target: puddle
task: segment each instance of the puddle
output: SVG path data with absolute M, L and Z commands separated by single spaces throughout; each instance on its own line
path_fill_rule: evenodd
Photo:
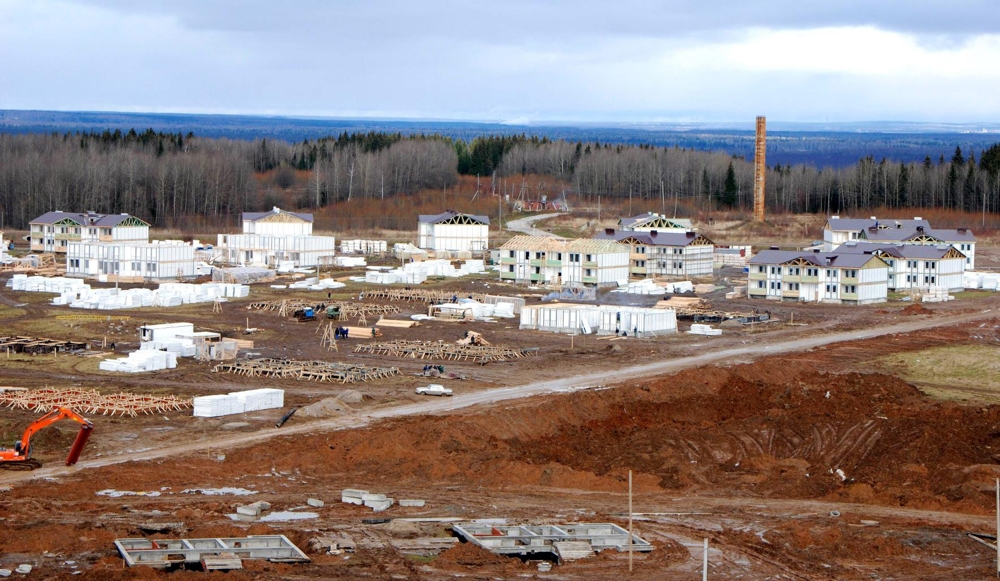
M 147 492 L 143 491 L 133 491 L 110 489 L 107 489 L 98 491 L 94 494 L 101 496 L 106 496 L 114 498 L 129 496 L 140 496 L 157 497 L 162 494 L 158 491 L 151 491 Z
M 220 488 L 198 488 L 186 489 L 180 492 L 187 494 L 199 494 L 212 496 L 215 495 L 227 495 L 244 496 L 257 494 L 257 491 L 248 490 L 243 488 L 229 487 L 222 487 Z

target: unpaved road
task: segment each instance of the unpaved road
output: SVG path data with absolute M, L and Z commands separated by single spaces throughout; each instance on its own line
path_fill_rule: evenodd
M 533 236 L 550 237 L 560 239 L 564 238 L 534 227 L 533 225 L 535 222 L 562 215 L 566 213 L 549 213 L 530 216 L 516 220 L 509 221 L 506 225 L 507 229 Z
M 157 448 L 85 460 L 72 467 L 58 466 L 27 472 L 12 472 L 0 474 L 0 484 L 71 474 L 81 471 L 120 463 L 181 456 L 210 449 L 221 451 L 230 448 L 250 445 L 278 437 L 362 427 L 381 419 L 424 414 L 445 413 L 474 406 L 485 405 L 526 397 L 600 387 L 628 380 L 635 380 L 714 363 L 726 363 L 737 359 L 741 362 L 758 357 L 800 351 L 835 343 L 955 325 L 996 317 L 997 313 L 986 311 L 946 317 L 926 318 L 908 322 L 863 330 L 855 330 L 775 342 L 755 341 L 743 347 L 715 351 L 707 350 L 699 355 L 592 373 L 582 373 L 553 380 L 433 399 L 409 404 L 358 412 L 351 415 L 304 423 L 289 425 L 280 429 L 270 429 Z

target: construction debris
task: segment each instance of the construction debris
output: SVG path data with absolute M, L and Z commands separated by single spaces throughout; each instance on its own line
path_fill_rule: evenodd
M 384 494 L 375 494 L 371 493 L 367 490 L 351 489 L 342 489 L 342 502 L 349 504 L 362 505 L 373 509 L 373 512 L 381 512 L 391 507 L 395 501 Z
M 179 411 L 190 408 L 192 404 L 191 400 L 172 396 L 154 396 L 134 394 L 125 392 L 103 394 L 97 391 L 76 388 L 64 389 L 47 388 L 30 390 L 18 389 L 12 390 L 4 388 L 0 390 L 0 404 L 4 404 L 11 408 L 46 412 L 61 407 L 67 407 L 89 415 L 127 415 L 135 417 L 140 414 L 149 414 Z
M 356 346 L 353 352 L 377 355 L 421 359 L 436 359 L 469 361 L 483 363 L 521 358 L 537 354 L 538 348 L 517 349 L 500 346 L 455 345 L 443 342 L 401 341 L 369 343 Z
M 344 383 L 364 382 L 399 375 L 399 369 L 394 367 L 371 367 L 342 363 L 322 361 L 300 361 L 265 358 L 264 359 L 246 360 L 225 363 L 215 366 L 213 372 L 227 372 L 249 377 L 287 378 Z
M 477 522 L 451 525 L 454 532 L 467 541 L 494 553 L 508 555 L 531 555 L 541 553 L 550 553 L 562 560 L 581 558 L 601 550 L 613 548 L 623 552 L 629 549 L 629 531 L 617 525 L 608 523 L 588 523 L 508 526 Z M 649 542 L 633 534 L 631 548 L 635 552 L 650 552 L 653 548 Z
M 696 323 L 691 325 L 691 329 L 686 333 L 710 336 L 717 336 L 722 334 L 722 330 L 713 328 L 711 326 L 703 324 Z
M 364 297 L 394 301 L 422 302 L 435 304 L 439 303 L 452 302 L 461 296 L 479 301 L 486 302 L 487 295 L 479 293 L 473 293 L 461 292 L 461 293 L 437 290 L 384 288 L 377 288 L 365 291 Z

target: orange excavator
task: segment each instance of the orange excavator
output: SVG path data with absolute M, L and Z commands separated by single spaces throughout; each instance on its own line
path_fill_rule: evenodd
M 31 423 L 23 433 L 21 440 L 17 441 L 13 449 L 6 449 L 0 448 L 0 469 L 17 470 L 33 470 L 41 467 L 41 463 L 31 457 L 31 438 L 37 432 L 63 419 L 70 419 L 82 425 L 66 460 L 66 465 L 70 466 L 76 463 L 88 439 L 93 428 L 93 423 L 70 409 L 61 407 L 53 410 Z

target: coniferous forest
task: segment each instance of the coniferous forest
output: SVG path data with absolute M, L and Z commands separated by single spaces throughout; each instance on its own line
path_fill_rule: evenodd
M 292 198 L 297 208 L 322 208 L 338 202 L 359 199 L 386 201 L 405 208 L 395 197 L 453 187 L 462 175 L 473 175 L 490 184 L 524 175 L 542 175 L 561 181 L 579 204 L 618 200 L 655 201 L 701 211 L 747 209 L 752 201 L 753 160 L 719 151 L 559 140 L 520 135 L 478 137 L 467 141 L 440 135 L 407 135 L 389 132 L 360 132 L 292 143 L 275 139 L 240 140 L 198 137 L 192 134 L 147 131 L 89 133 L 0 134 L 0 213 L 5 228 L 24 228 L 30 219 L 52 209 L 134 214 L 160 227 L 175 226 L 194 216 L 212 220 L 266 208 Z M 964 151 L 957 146 L 952 155 L 907 162 L 866 156 L 844 167 L 818 167 L 807 164 L 770 165 L 767 178 L 768 212 L 859 214 L 873 208 L 938 208 L 987 213 L 1000 212 L 1000 143 L 979 151 Z

